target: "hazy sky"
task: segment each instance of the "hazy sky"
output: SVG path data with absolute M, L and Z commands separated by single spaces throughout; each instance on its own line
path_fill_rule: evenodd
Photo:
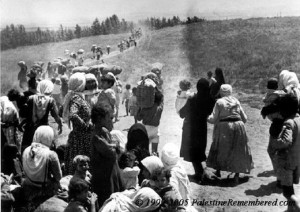
M 77 23 L 80 25 L 90 25 L 97 16 L 100 20 L 113 14 L 117 14 L 119 18 L 124 18 L 127 20 L 135 20 L 153 16 L 159 17 L 164 16 L 169 17 L 175 15 L 182 17 L 195 15 L 209 19 L 239 18 L 260 17 L 272 17 L 277 15 L 288 16 L 300 16 L 300 0 L 0 0 L 1 23 L 1 27 L 11 23 L 45 27 L 48 26 L 56 27 L 60 24 L 67 26 L 73 26 Z

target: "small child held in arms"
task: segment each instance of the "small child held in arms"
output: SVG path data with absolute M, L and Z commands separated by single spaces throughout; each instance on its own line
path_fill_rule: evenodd
M 132 89 L 132 94 L 129 99 L 128 105 L 130 114 L 132 116 L 134 116 L 135 123 L 137 123 L 137 114 L 138 110 L 137 99 L 136 95 L 137 89 L 138 88 L 134 87 Z
M 119 159 L 119 165 L 121 173 L 121 177 L 122 177 L 125 189 L 133 188 L 137 188 L 138 186 L 138 176 L 140 172 L 140 168 L 136 165 L 136 156 L 131 152 L 124 152 Z
M 89 169 L 90 158 L 88 156 L 82 155 L 77 155 L 73 160 L 73 164 L 76 168 L 75 172 L 70 182 L 70 184 L 74 182 L 79 179 L 85 180 L 89 185 L 91 181 L 91 173 L 88 171 Z
M 130 91 L 131 86 L 130 84 L 126 84 L 125 89 L 126 87 L 126 89 L 123 94 L 122 104 L 124 104 L 125 101 L 126 116 L 130 115 L 129 114 L 129 100 L 131 96 L 131 89 Z
M 69 184 L 69 189 L 68 193 L 70 201 L 67 207 L 64 211 L 65 212 L 88 212 L 88 211 L 92 212 L 96 212 L 96 209 L 97 195 L 94 193 L 91 194 L 89 191 L 89 186 L 88 184 L 85 180 L 77 178 L 74 182 Z
M 179 114 L 180 109 L 185 105 L 189 96 L 191 96 L 192 93 L 190 92 L 191 84 L 188 80 L 181 80 L 179 84 L 180 89 L 181 90 L 177 91 L 177 96 L 175 104 L 175 106 L 177 114 Z
M 180 201 L 182 198 L 178 190 L 174 188 L 174 187 L 170 185 L 170 180 L 171 174 L 170 170 L 168 170 L 164 168 L 159 168 L 155 170 L 154 171 L 151 177 L 155 184 L 155 187 L 153 188 L 159 195 L 162 199 L 162 202 L 160 206 L 160 210 L 158 211 L 172 211 L 181 212 L 186 211 L 185 203 L 181 204 L 180 205 Z

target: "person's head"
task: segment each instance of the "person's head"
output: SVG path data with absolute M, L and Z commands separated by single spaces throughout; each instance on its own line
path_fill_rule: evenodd
M 109 74 L 105 74 L 107 75 L 102 76 L 101 81 L 101 86 L 103 89 L 107 89 L 112 87 L 113 86 L 115 82 L 115 78 L 111 75 Z
M 209 83 L 207 79 L 203 78 L 202 78 L 198 80 L 197 85 L 197 93 L 200 94 L 208 94 L 209 92 Z
M 23 61 L 19 61 L 18 64 L 20 68 L 26 67 L 26 63 Z
M 60 79 L 63 85 L 64 84 L 68 84 L 68 77 L 66 75 L 62 75 Z
M 220 93 L 221 97 L 231 96 L 232 92 L 232 86 L 228 84 L 224 84 L 222 85 L 221 85 L 220 89 Z
M 181 80 L 179 83 L 180 90 L 185 91 L 189 90 L 191 88 L 191 84 L 190 81 L 186 80 Z
M 159 209 L 160 204 L 148 204 L 149 202 L 153 203 L 153 202 L 157 203 L 161 203 L 162 199 L 161 198 L 154 190 L 149 187 L 142 187 L 137 191 L 135 195 L 132 199 L 132 204 L 139 209 L 141 210 L 139 211 L 155 211 L 158 207 Z
M 127 167 L 133 168 L 132 167 L 134 166 L 136 159 L 136 157 L 134 153 L 129 151 L 125 152 L 120 156 L 118 163 L 119 163 L 119 167 L 122 169 L 123 169 Z
M 158 168 L 154 170 L 152 176 L 151 175 L 151 180 L 153 180 L 155 184 L 156 187 L 161 188 L 168 186 L 170 181 L 171 174 L 170 170 L 168 170 L 164 168 Z
M 278 87 L 278 80 L 275 78 L 270 78 L 267 83 L 267 89 L 269 89 L 276 90 Z
M 133 96 L 136 96 L 137 89 L 138 88 L 134 87 L 133 86 L 132 91 Z
M 78 73 L 80 72 L 72 74 L 69 80 L 68 85 L 69 90 L 77 92 L 83 92 L 85 88 L 86 82 L 85 74 L 83 73 Z
M 29 89 L 33 90 L 37 89 L 37 86 L 38 84 L 35 78 L 30 78 L 28 81 L 28 85 Z
M 76 167 L 76 171 L 80 173 L 85 173 L 89 170 L 89 166 L 90 158 L 88 156 L 82 155 L 78 155 L 74 157 L 73 162 L 73 166 Z
M 37 93 L 45 95 L 51 95 L 52 92 L 54 88 L 54 84 L 49 80 L 43 80 L 39 82 L 37 86 Z
M 20 91 L 19 91 L 16 89 L 10 89 L 8 92 L 7 97 L 8 97 L 10 101 L 14 101 L 18 100 L 21 95 Z
M 111 119 L 109 111 L 107 109 L 100 105 L 95 105 L 92 109 L 91 114 L 91 118 L 94 125 L 96 125 L 96 127 L 104 127 L 108 130 L 110 131 L 114 128 L 113 127 L 112 119 Z
M 132 150 L 137 148 L 138 146 L 144 149 L 149 149 L 149 139 L 147 131 L 144 125 L 140 123 L 139 123 L 132 125 L 129 130 L 127 136 L 127 140 L 126 149 L 128 150 Z
M 144 168 L 143 167 L 142 175 L 143 175 L 145 179 L 151 179 L 151 177 L 156 169 L 164 167 L 162 161 L 156 156 L 149 156 L 145 158 L 141 161 L 141 163 Z
M 282 97 L 281 98 L 279 102 L 279 109 L 280 113 L 284 119 L 288 118 L 294 115 L 298 112 L 298 101 L 296 96 L 292 94 L 288 94 Z
M 54 78 L 51 78 L 51 82 L 54 84 L 55 84 L 56 78 L 52 77 Z
M 211 71 L 208 71 L 207 74 L 207 76 L 209 79 L 212 78 L 213 74 Z
M 165 168 L 170 168 L 176 165 L 178 162 L 180 158 L 179 149 L 174 143 L 168 143 L 164 145 L 161 153 L 161 157 L 162 163 L 163 163 Z
M 38 143 L 42 144 L 47 147 L 51 149 L 54 144 L 54 133 L 53 129 L 49 126 L 45 125 L 41 125 L 43 126 L 38 127 L 35 132 L 34 134 L 32 143 Z
M 125 88 L 127 89 L 125 90 L 130 90 L 131 86 L 130 84 L 126 84 Z
M 220 84 L 225 84 L 225 81 L 222 69 L 220 68 L 216 68 L 215 73 L 215 77 L 216 81 Z
M 73 199 L 77 201 L 84 202 L 85 202 L 88 200 L 89 194 L 89 187 L 88 183 L 85 180 L 78 178 L 76 180 L 69 184 L 69 189 L 68 191 L 69 199 Z
M 88 73 L 90 74 L 85 74 L 86 81 L 85 90 L 94 90 L 98 88 L 98 82 L 94 74 Z
M 289 91 L 292 88 L 299 88 L 299 81 L 297 76 L 295 72 L 289 71 L 287 70 L 285 70 L 281 72 L 279 76 L 279 89 L 285 89 Z

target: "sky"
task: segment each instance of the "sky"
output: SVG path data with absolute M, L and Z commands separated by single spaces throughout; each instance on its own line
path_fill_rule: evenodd
M 202 18 L 211 19 L 221 19 L 242 18 L 261 17 L 288 16 L 300 16 L 300 0 L 0 0 L 0 27 L 2 28 L 9 24 L 21 24 L 33 27 L 37 26 L 44 27 L 57 27 L 61 24 L 64 26 L 87 25 L 91 25 L 93 21 L 96 17 L 102 20 L 106 17 L 116 14 L 120 18 L 127 20 L 133 21 L 153 16 L 158 17 L 170 17 L 177 15 L 182 18 L 195 15 Z

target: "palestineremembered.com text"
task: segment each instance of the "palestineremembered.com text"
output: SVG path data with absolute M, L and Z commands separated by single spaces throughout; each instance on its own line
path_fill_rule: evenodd
M 196 206 L 237 206 L 241 207 L 254 206 L 288 206 L 289 204 L 293 204 L 293 202 L 283 201 L 279 201 L 278 199 L 270 201 L 260 200 L 259 199 L 253 200 L 247 200 L 243 201 L 230 199 L 226 200 L 209 200 L 201 199 L 203 200 L 195 199 L 175 199 L 177 200 L 172 200 L 167 204 L 171 204 L 175 206 L 189 206 L 187 205 Z M 156 199 L 149 200 L 145 200 L 138 199 L 135 203 L 140 206 L 143 205 L 159 205 L 161 204 L 161 200 L 154 200 Z

